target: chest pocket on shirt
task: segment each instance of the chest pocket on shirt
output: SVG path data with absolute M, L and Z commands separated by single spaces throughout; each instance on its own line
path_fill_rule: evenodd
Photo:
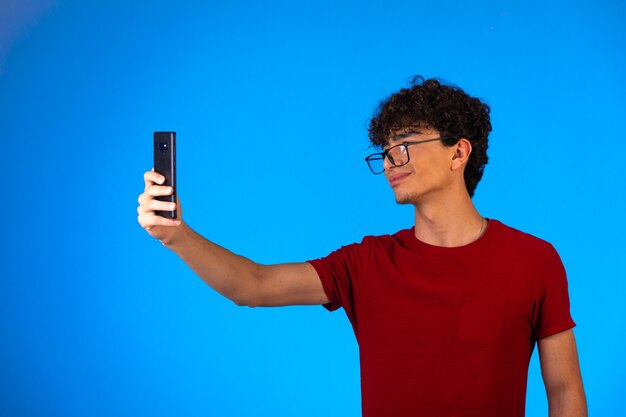
M 456 340 L 472 347 L 484 347 L 497 345 L 502 327 L 507 308 L 507 301 L 504 299 L 493 297 L 468 295 L 464 297 L 455 336 Z

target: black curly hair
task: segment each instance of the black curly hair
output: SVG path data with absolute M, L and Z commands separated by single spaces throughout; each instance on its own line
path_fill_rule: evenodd
M 418 75 L 412 78 L 409 88 L 404 88 L 381 101 L 370 123 L 368 130 L 372 146 L 381 147 L 387 144 L 390 134 L 402 129 L 417 127 L 434 129 L 440 132 L 441 136 L 455 138 L 442 141 L 446 146 L 453 146 L 461 138 L 467 138 L 473 147 L 464 172 L 465 184 L 470 197 L 474 194 L 475 188 L 482 177 L 484 168 L 488 161 L 487 151 L 489 133 L 492 129 L 489 116 L 490 110 L 489 106 L 478 99 L 467 94 L 460 88 L 437 79 L 426 79 Z

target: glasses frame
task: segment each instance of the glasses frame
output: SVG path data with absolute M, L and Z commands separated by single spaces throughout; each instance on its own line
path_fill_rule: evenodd
M 365 160 L 372 173 L 376 175 L 382 174 L 386 170 L 384 169 L 377 173 L 369 162 L 374 160 L 374 157 L 380 157 L 383 162 L 383 167 L 385 157 L 389 160 L 392 165 L 396 167 L 400 167 L 405 165 L 409 163 L 410 159 L 410 155 L 408 147 L 412 145 L 416 145 L 430 142 L 437 141 L 452 139 L 457 139 L 452 137 L 439 137 L 441 138 L 428 139 L 421 141 L 408 141 L 391 147 L 385 151 L 372 154 L 366 157 Z M 393 158 L 389 152 L 398 147 L 404 147 L 407 158 L 406 162 L 397 165 Z

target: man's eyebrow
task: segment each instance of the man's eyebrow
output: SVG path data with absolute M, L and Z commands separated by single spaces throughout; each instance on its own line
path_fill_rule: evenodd
M 422 132 L 405 132 L 397 134 L 391 139 L 395 141 L 402 139 L 412 136 L 416 134 L 420 134 Z
M 417 134 L 422 134 L 422 132 L 420 131 L 410 131 L 408 132 L 404 132 L 392 135 L 388 141 L 387 144 L 390 142 L 395 142 Z

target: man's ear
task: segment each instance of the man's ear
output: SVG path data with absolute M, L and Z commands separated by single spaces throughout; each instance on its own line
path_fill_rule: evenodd
M 461 168 L 466 164 L 468 160 L 472 150 L 472 146 L 469 140 L 465 138 L 461 138 L 452 148 L 454 152 L 452 156 L 451 170 L 455 170 Z

